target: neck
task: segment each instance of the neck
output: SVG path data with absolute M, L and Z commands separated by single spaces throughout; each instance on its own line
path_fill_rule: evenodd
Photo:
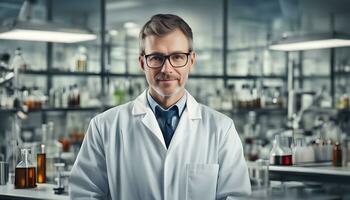
M 159 95 L 156 91 L 151 88 L 149 90 L 150 94 L 155 101 L 164 108 L 166 109 L 172 106 L 173 105 L 182 98 L 185 92 L 184 89 L 181 90 L 175 94 L 171 96 L 163 96 Z

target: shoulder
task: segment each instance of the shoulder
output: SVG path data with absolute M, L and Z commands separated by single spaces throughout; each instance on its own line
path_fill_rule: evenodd
M 233 126 L 233 120 L 229 117 L 228 116 L 213 109 L 205 105 L 201 104 L 199 104 L 201 111 L 202 119 L 204 122 L 205 123 L 209 123 L 214 126 L 215 126 L 219 129 L 229 130 L 228 129 Z
M 214 109 L 202 104 L 199 104 L 201 111 L 201 113 L 203 118 L 208 118 L 212 120 L 223 122 L 230 123 L 228 122 L 232 122 L 232 119 L 226 115 L 215 110 Z
M 120 115 L 124 116 L 130 114 L 132 109 L 132 104 L 133 106 L 134 101 L 130 101 L 130 102 L 113 107 L 95 116 L 93 119 L 97 124 L 111 123 L 112 122 L 119 118 Z

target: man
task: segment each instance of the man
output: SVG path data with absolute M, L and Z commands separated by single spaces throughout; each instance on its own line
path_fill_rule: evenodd
M 197 56 L 193 50 L 193 41 L 192 30 L 184 20 L 177 16 L 160 14 L 154 16 L 145 24 L 140 33 L 140 49 L 139 64 L 146 77 L 149 88 L 133 101 L 113 108 L 97 116 L 91 120 L 87 133 L 78 156 L 71 173 L 70 182 L 70 194 L 72 199 L 120 199 L 124 200 L 147 199 L 166 199 L 177 200 L 194 199 L 198 200 L 213 199 L 224 199 L 228 196 L 243 195 L 250 194 L 251 188 L 246 165 L 243 154 L 241 142 L 231 119 L 199 103 L 184 89 L 186 81 Z

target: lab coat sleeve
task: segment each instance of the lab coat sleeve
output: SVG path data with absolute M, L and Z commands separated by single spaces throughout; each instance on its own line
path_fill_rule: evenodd
M 107 172 L 106 167 L 106 163 L 104 151 L 104 144 L 103 144 L 100 132 L 96 123 L 96 118 L 93 118 L 90 123 L 79 153 L 72 169 L 69 181 L 69 185 L 70 199 L 109 199 L 109 192 Z
M 219 173 L 216 199 L 226 199 L 229 195 L 231 200 L 236 196 L 243 196 L 251 194 L 251 187 L 248 172 L 247 166 L 244 158 L 242 144 L 237 132 L 235 128 L 232 119 L 231 123 L 227 132 L 223 137 L 219 139 L 220 144 L 218 156 L 219 160 Z

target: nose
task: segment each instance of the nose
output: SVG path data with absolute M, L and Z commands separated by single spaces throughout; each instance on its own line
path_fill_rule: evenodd
M 172 73 L 173 69 L 172 65 L 170 64 L 169 59 L 166 59 L 166 60 L 161 69 L 161 72 L 168 73 Z

